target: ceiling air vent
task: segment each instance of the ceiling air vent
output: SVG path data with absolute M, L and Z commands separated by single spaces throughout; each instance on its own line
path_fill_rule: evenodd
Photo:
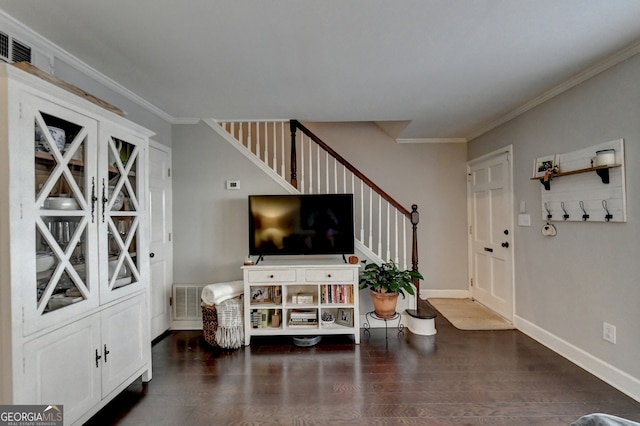
M 13 62 L 31 62 L 31 48 L 28 46 L 14 39 L 12 46 L 12 58 L 11 58 Z

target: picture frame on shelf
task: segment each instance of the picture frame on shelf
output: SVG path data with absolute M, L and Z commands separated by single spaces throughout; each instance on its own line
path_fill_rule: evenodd
M 554 169 L 557 165 L 558 159 L 557 155 L 553 154 L 555 155 L 550 155 L 536 158 L 534 162 L 533 173 L 533 178 L 540 178 L 544 177 L 547 170 L 550 169 Z
M 337 309 L 337 315 L 335 319 L 335 323 L 341 325 L 349 327 L 353 327 L 354 321 L 353 313 L 353 309 L 343 308 Z
M 263 286 L 265 287 L 251 287 L 250 296 L 251 303 L 271 303 L 271 292 L 269 287 Z

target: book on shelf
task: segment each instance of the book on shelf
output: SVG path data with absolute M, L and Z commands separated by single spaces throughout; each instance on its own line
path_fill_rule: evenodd
M 330 304 L 334 303 L 349 304 L 353 303 L 354 299 L 353 289 L 354 285 L 332 284 L 323 284 L 321 290 L 321 302 L 323 303 Z

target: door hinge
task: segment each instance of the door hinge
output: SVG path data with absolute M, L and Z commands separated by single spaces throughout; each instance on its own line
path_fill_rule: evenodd
M 172 301 L 173 303 L 173 298 L 171 295 L 169 298 L 169 306 L 172 306 L 173 305 Z
M 470 286 L 473 287 L 474 285 L 474 281 L 472 277 L 470 280 Z
M 473 235 L 473 227 L 471 224 L 469 227 L 469 234 L 472 235 Z
M 171 168 L 168 168 L 167 171 L 167 177 L 171 177 Z
M 168 234 L 168 240 L 169 242 L 172 241 L 172 234 L 170 231 Z

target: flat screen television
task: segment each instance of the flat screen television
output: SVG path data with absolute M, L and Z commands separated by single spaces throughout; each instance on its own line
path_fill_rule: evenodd
M 309 194 L 305 195 L 249 195 L 249 254 L 258 256 L 277 255 L 305 255 L 350 254 L 354 252 L 354 219 L 352 194 Z

